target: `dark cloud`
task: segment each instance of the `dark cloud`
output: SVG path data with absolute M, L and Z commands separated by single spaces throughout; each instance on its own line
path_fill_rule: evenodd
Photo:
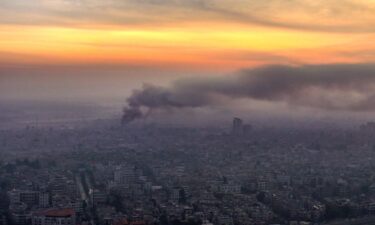
M 346 65 L 336 64 L 334 65 L 321 65 L 293 67 L 289 66 L 269 66 L 260 68 L 244 70 L 235 75 L 218 78 L 207 78 L 178 80 L 169 87 L 161 87 L 148 84 L 144 85 L 142 89 L 134 91 L 127 101 L 128 105 L 125 109 L 125 118 L 129 117 L 128 112 L 138 112 L 136 118 L 141 118 L 144 113 L 158 109 L 164 110 L 188 108 L 197 108 L 229 103 L 235 100 L 245 99 L 263 101 L 274 103 L 285 103 L 291 106 L 305 107 L 326 110 L 351 111 L 375 111 L 375 64 L 358 64 Z

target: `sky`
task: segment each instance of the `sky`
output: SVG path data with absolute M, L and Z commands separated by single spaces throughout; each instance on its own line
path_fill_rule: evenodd
M 182 79 L 219 79 L 230 76 L 231 82 L 238 79 L 239 73 L 265 68 L 273 69 L 275 65 L 284 66 L 302 74 L 326 74 L 340 80 L 329 73 L 342 73 L 349 67 L 353 75 L 348 82 L 359 79 L 363 82 L 373 82 L 366 76 L 355 77 L 357 71 L 367 74 L 368 70 L 372 71 L 375 55 L 375 0 L 181 0 L 0 0 L 0 99 L 65 99 L 69 100 L 84 99 L 123 99 L 134 94 L 133 89 L 142 89 L 142 83 L 150 83 L 154 85 L 170 85 L 169 89 L 175 89 L 174 81 Z M 327 108 L 327 104 L 315 103 L 328 95 L 334 102 L 336 96 L 349 96 L 345 89 L 340 89 L 345 95 L 330 92 L 326 86 L 318 85 L 319 93 L 325 93 L 323 97 L 314 97 L 314 104 L 308 106 L 313 108 L 343 110 L 351 111 L 356 103 L 350 103 L 348 108 L 342 106 L 347 102 Z M 349 98 L 370 104 L 370 95 L 363 96 L 362 85 L 359 89 L 351 89 Z M 294 104 L 298 101 L 288 96 L 283 98 L 255 99 L 260 101 Z M 320 69 L 321 73 L 311 72 L 311 68 Z M 254 96 L 244 95 L 254 101 Z M 168 91 L 172 96 L 175 91 Z M 373 107 L 358 107 L 367 109 Z
M 373 60 L 374 42 L 375 0 L 230 0 L 89 0 L 1 0 L 0 5 L 0 61 L 2 65 L 14 66 L 27 65 L 98 65 L 118 65 L 208 70 L 232 70 L 240 68 L 268 64 L 354 63 Z

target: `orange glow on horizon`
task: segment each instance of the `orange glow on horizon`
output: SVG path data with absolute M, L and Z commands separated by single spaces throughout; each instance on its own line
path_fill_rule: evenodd
M 372 57 L 363 58 L 361 54 L 356 53 L 375 47 L 370 41 L 373 35 L 369 34 L 348 34 L 344 35 L 333 33 L 293 31 L 295 30 L 243 26 L 230 24 L 191 24 L 184 26 L 155 28 L 129 27 L 125 28 L 111 27 L 98 29 L 60 27 L 54 26 L 28 26 L 6 25 L 0 26 L 0 63 L 8 64 L 102 64 L 151 66 L 211 69 L 235 69 L 266 64 L 274 64 L 278 63 L 291 64 L 330 63 L 350 63 L 368 61 L 373 61 Z M 342 54 L 344 49 L 347 54 Z

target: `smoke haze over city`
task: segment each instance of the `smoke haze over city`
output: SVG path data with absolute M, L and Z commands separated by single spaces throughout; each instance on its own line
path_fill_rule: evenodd
M 0 225 L 375 225 L 375 0 L 0 0 Z
M 359 119 L 372 110 L 372 78 L 374 57 L 373 30 L 374 17 L 372 12 L 375 4 L 371 1 L 252 1 L 137 1 L 42 1 L 38 0 L 26 1 L 1 1 L 0 34 L 0 98 L 2 102 L 51 101 L 64 103 L 69 102 L 106 105 L 111 116 L 116 113 L 120 114 L 127 103 L 143 105 L 147 108 L 204 108 L 217 115 L 223 110 L 235 111 L 235 105 L 223 107 L 229 103 L 247 100 L 252 102 L 237 110 L 246 113 L 244 109 L 249 107 L 258 112 L 263 110 L 272 117 L 278 116 L 273 112 L 280 111 L 280 115 L 304 111 L 318 111 L 322 117 L 335 111 Z M 137 98 L 153 90 L 167 96 L 167 102 L 151 103 Z M 137 95 L 132 92 L 144 88 Z M 311 113 L 306 113 L 306 118 L 310 117 Z M 146 104 L 164 104 L 158 106 Z

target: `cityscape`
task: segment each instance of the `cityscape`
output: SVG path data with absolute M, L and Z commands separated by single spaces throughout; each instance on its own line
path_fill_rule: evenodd
M 375 225 L 375 0 L 0 0 L 0 225 Z
M 220 224 L 241 225 L 264 224 L 366 224 L 375 221 L 375 200 L 374 147 L 375 123 L 370 122 L 352 129 L 289 129 L 255 128 L 234 117 L 232 127 L 222 128 L 192 128 L 144 125 L 121 126 L 111 121 L 75 129 L 68 127 L 30 127 L 9 131 L 1 131 L 1 224 L 98 224 L 114 225 L 169 224 Z

